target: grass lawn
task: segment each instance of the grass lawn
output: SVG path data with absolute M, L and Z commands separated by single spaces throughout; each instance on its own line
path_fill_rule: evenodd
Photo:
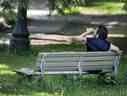
M 125 0 L 95 0 L 90 2 L 91 1 L 88 0 L 89 2 L 88 4 L 84 6 L 76 7 L 75 6 L 71 8 L 71 12 L 79 12 L 85 14 L 92 14 L 90 13 L 95 14 L 108 14 L 112 15 L 113 14 L 127 14 L 127 1 Z M 70 10 L 65 10 L 66 13 L 70 12 L 68 11 Z
M 0 96 L 126 96 L 127 92 L 127 85 L 126 87 L 127 82 L 125 79 L 125 74 L 127 66 L 127 56 L 122 56 L 122 58 L 120 62 L 119 70 L 118 74 L 117 79 L 119 82 L 117 85 L 107 84 L 104 83 L 98 80 L 97 81 L 96 75 L 85 75 L 80 77 L 80 79 L 75 79 L 75 80 L 64 78 L 66 77 L 62 75 L 56 76 L 45 76 L 44 80 L 37 82 L 34 79 L 33 81 L 35 82 L 31 82 L 26 79 L 22 79 L 14 72 L 12 71 L 16 69 L 16 68 L 27 67 L 25 66 L 34 68 L 35 62 L 36 57 L 38 52 L 43 51 L 43 52 L 48 51 L 83 51 L 84 49 L 84 47 L 78 44 L 73 44 L 71 45 L 54 45 L 40 46 L 36 46 L 32 47 L 32 52 L 28 54 L 22 54 L 18 55 L 14 54 L 9 54 L 7 53 L 7 49 L 4 48 L 3 50 L 1 47 L 0 56 Z
M 118 3 L 114 2 L 100 2 L 102 3 L 98 2 L 96 3 L 93 4 L 93 5 L 82 8 L 80 9 L 82 10 L 87 10 L 95 12 L 99 14 L 99 13 L 106 14 L 126 14 L 126 11 L 122 8 L 124 7 L 124 3 L 122 3 L 116 2 Z M 85 14 L 85 11 L 84 12 Z M 86 12 L 87 12 L 88 11 L 86 11 Z

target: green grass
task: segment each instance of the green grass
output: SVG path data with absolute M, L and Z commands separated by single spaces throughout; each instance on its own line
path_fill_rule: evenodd
M 105 14 L 124 14 L 127 12 L 123 9 L 124 3 L 121 3 L 117 2 L 119 3 L 115 2 L 96 2 L 98 3 L 94 3 L 93 5 L 82 8 L 82 10 L 87 10 L 85 11 L 90 10 L 94 12 Z
M 70 74 L 68 80 L 65 75 L 53 76 L 48 75 L 43 78 L 45 79 L 39 82 L 38 82 L 34 80 L 31 82 L 26 79 L 23 79 L 14 72 L 12 71 L 18 68 L 25 67 L 27 66 L 28 67 L 34 68 L 35 64 L 35 60 L 38 52 L 43 51 L 41 52 L 51 51 L 49 52 L 64 51 L 84 51 L 84 46 L 82 46 L 78 44 L 73 44 L 71 45 L 55 45 L 37 46 L 33 46 L 32 48 L 32 52 L 28 54 L 24 54 L 18 55 L 14 54 L 10 54 L 7 52 L 7 48 L 1 49 L 0 54 L 0 96 L 126 96 L 127 92 L 127 85 L 126 87 L 127 82 L 125 78 L 125 76 L 127 65 L 127 56 L 122 56 L 122 58 L 120 64 L 119 71 L 117 77 L 118 82 L 119 80 L 119 84 L 115 85 L 110 84 L 106 84 L 97 80 L 96 75 L 86 75 L 82 76 L 79 78 L 75 79 L 71 79 L 72 74 L 71 76 Z
M 108 15 L 113 14 L 127 14 L 127 2 L 126 4 L 127 1 L 124 0 L 124 1 L 121 0 L 121 3 L 120 0 L 95 0 L 93 1 L 92 1 L 86 5 L 84 6 L 79 7 L 75 7 L 75 6 L 70 9 L 71 12 L 74 13 L 79 12 L 85 14 L 110 14 Z M 70 10 L 65 10 L 66 13 L 70 12 L 68 11 Z

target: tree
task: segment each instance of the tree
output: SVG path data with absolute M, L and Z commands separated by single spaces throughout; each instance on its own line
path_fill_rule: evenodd
M 62 15 L 66 15 L 65 9 L 66 9 L 70 12 L 68 13 L 73 13 L 72 9 L 70 8 L 77 6 L 83 6 L 87 5 L 88 1 L 89 0 L 48 0 L 49 4 L 49 6 L 50 14 L 48 15 L 52 15 L 52 11 L 56 10 L 58 14 Z
M 28 39 L 29 35 L 27 27 L 27 12 L 28 4 L 28 0 L 18 0 L 18 10 L 16 18 L 16 24 L 14 30 L 13 30 L 10 42 L 10 49 L 12 50 L 16 50 L 14 51 L 19 50 L 24 50 L 25 48 L 25 50 L 30 48 L 30 46 L 29 37 Z

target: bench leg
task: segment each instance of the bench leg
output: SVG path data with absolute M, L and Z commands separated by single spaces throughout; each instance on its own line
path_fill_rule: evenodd
M 68 74 L 65 75 L 63 75 L 63 76 L 65 80 L 69 80 L 73 81 L 81 79 L 80 78 L 80 76 L 76 74 L 71 75 L 73 74 L 70 75 Z
M 36 82 L 36 83 L 41 81 L 42 79 L 42 75 L 27 75 L 21 74 L 17 74 L 18 78 L 17 76 L 17 82 L 22 83 L 30 83 L 28 84 L 32 83 L 31 84 Z
M 101 72 L 101 74 L 100 72 L 97 78 L 100 80 L 104 80 L 106 77 L 106 73 L 105 72 Z
M 118 84 L 118 83 L 115 78 L 115 76 L 110 73 L 103 73 L 103 72 L 99 74 L 98 79 L 107 84 L 113 84 L 114 85 Z

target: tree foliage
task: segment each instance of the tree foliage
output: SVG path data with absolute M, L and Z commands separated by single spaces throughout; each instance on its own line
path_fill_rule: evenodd
M 73 11 L 76 12 L 73 10 L 71 10 L 72 8 L 82 6 L 93 6 L 93 4 L 95 4 L 97 2 L 114 2 L 115 5 L 115 2 L 125 3 L 126 5 L 127 1 L 127 0 L 48 0 L 49 3 L 50 15 L 52 15 L 52 13 L 54 10 L 58 12 L 57 13 L 61 15 L 65 15 L 66 14 L 66 10 L 65 12 L 66 8 L 69 12 L 69 13 L 73 13 Z
M 0 0 L 0 6 L 2 9 L 1 14 L 0 12 L 1 16 L 2 16 L 6 19 L 7 23 L 12 24 L 10 25 L 14 25 L 16 20 L 16 14 L 14 10 L 12 9 L 18 9 L 18 7 L 22 7 L 19 9 L 26 8 L 27 10 L 29 0 Z
M 28 36 L 29 38 L 29 33 L 27 27 L 27 12 L 28 4 L 28 0 L 18 0 L 18 10 L 16 18 L 16 23 L 14 29 L 12 33 L 12 37 L 10 41 L 10 50 L 13 52 L 21 52 L 25 50 L 29 50 L 30 48 L 30 42 Z
M 1 6 L 0 16 L 4 17 L 4 18 L 8 24 L 13 25 L 14 25 L 15 21 L 16 14 L 13 9 L 17 7 L 17 1 L 19 0 L 0 0 L 0 8 Z
M 0 7 L 2 7 L 2 10 L 11 10 L 11 9 L 16 7 L 17 3 L 18 0 L 0 0 Z
M 65 14 L 64 10 L 67 9 L 71 11 L 72 10 L 70 10 L 72 6 L 84 6 L 87 2 L 87 0 L 48 0 L 49 4 L 49 7 L 50 11 L 56 10 L 59 14 L 64 15 L 65 15 Z

